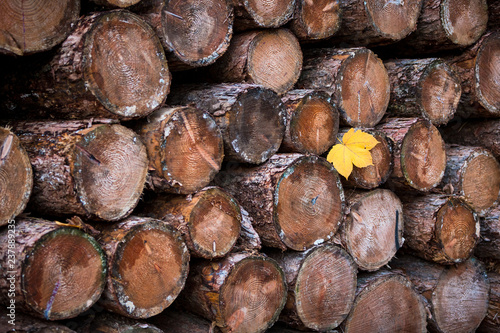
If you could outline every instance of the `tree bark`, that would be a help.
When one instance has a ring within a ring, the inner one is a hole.
[[[331,99],[326,93],[312,90],[302,90],[298,89],[287,92],[282,98],[286,111],[286,126],[285,133],[282,144],[280,148],[280,152],[312,154],[321,155],[334,145],[339,127],[339,114]]]
[[[332,96],[336,106],[338,107],[343,124],[355,127],[373,127],[379,122],[385,113],[390,98],[390,86],[387,72],[381,60],[370,50],[363,48],[354,48],[352,49],[309,49],[304,52],[304,62],[301,75],[296,86],[300,89],[316,89],[325,91]]]
[[[496,203],[500,193],[500,165],[493,155],[487,150],[480,147],[473,147],[453,145],[447,145],[446,148],[447,161],[445,173],[441,183],[443,190],[461,197],[479,216],[484,216],[492,206]]]
[[[285,127],[285,110],[278,96],[270,90],[257,85],[239,84],[222,84],[218,85],[177,86],[169,97],[169,103],[180,105],[194,104],[198,109],[206,111],[212,115],[221,130],[224,142],[224,152],[226,159],[245,163],[258,164],[263,163],[278,150],[283,138]]]
[[[403,208],[405,224],[405,243],[416,256],[442,264],[451,264],[463,262],[468,259],[473,252],[480,236],[480,228],[479,219],[474,211],[460,198],[434,194],[406,199]]]
[[[349,315],[342,325],[343,332],[418,332],[426,333],[426,315],[425,306],[422,299],[415,291],[412,284],[408,278],[401,274],[381,270],[375,273],[367,274],[358,276],[358,281],[355,300],[351,311]]]
[[[272,0],[268,1],[256,0],[232,0],[235,8],[235,29],[238,31],[260,28],[277,28],[288,22],[293,16],[296,0]]]
[[[2,32],[0,38],[0,53],[21,56],[50,50],[65,39],[71,32],[73,24],[77,23],[80,13],[80,1],[76,0],[68,0],[60,1],[56,0],[32,1],[7,0],[0,3],[0,31]]]
[[[169,308],[158,315],[151,318],[149,321],[165,332],[174,333],[221,333],[219,328],[212,324],[212,322],[202,317],[183,310]]]
[[[275,261],[265,256],[241,252],[243,253],[233,253],[218,261],[207,261],[193,262],[186,286],[178,299],[188,309],[212,321],[224,332],[249,332],[256,333],[263,332],[275,323],[286,302],[286,284],[283,271]]]
[[[240,34],[234,36],[226,53],[211,68],[211,75],[213,79],[219,82],[244,82],[258,84],[270,89],[279,94],[283,94],[292,88],[297,81],[300,75],[302,67],[302,51],[299,43],[294,34],[287,29],[276,29],[274,30],[260,30],[247,32]]]
[[[489,18],[488,16],[488,31],[497,30],[500,26],[500,3],[496,0],[487,0]]]
[[[296,0],[296,2],[294,14],[290,23],[290,28],[300,40],[309,41],[326,39],[334,35],[339,30],[342,18],[341,0],[318,0],[314,1],[300,0]]]
[[[484,266],[474,258],[455,266],[445,266],[422,260],[409,256],[404,256],[392,262],[390,267],[400,269],[409,277],[418,293],[425,297],[428,311],[428,328],[430,332],[448,333],[455,332],[474,332],[487,313],[489,293],[489,283]]]
[[[268,253],[272,258],[276,260],[285,273],[288,290],[288,296],[287,303],[280,316],[280,320],[292,327],[304,330],[308,329],[323,332],[336,328],[347,316],[353,304],[356,288],[357,267],[349,254],[341,248],[331,244],[323,244],[303,252],[288,251],[284,252],[278,251]]]
[[[189,269],[189,252],[180,234],[173,228],[160,220],[136,217],[130,217],[116,224],[104,227],[98,239],[106,254],[108,261],[108,271],[106,288],[100,301],[101,305],[108,310],[127,317],[136,318],[148,318],[161,312],[175,300],[184,286]]]
[[[496,260],[500,260],[500,205],[496,204],[485,216],[481,218],[480,223],[480,228],[481,238],[475,250],[475,255],[482,258],[490,258]]]
[[[375,271],[387,264],[401,247],[404,241],[403,237],[404,225],[406,221],[403,218],[403,207],[398,197],[389,190],[383,189],[377,189],[372,191],[362,191],[350,192],[346,198],[347,206],[345,218],[336,241],[342,245],[352,257],[360,269],[368,271]]]
[[[62,46],[49,61],[27,69],[23,69],[24,63],[18,64],[13,72],[8,74],[1,88],[2,104],[6,110],[10,110],[7,116],[26,119],[27,115],[31,118],[83,119],[97,117],[128,119],[142,117],[156,109],[164,102],[170,88],[170,76],[165,56],[160,43],[152,28],[138,16],[122,9],[113,11],[97,13],[82,18]]]
[[[254,228],[253,229],[254,219],[250,215],[244,208],[240,206],[241,216],[241,230],[240,235],[232,251],[235,252],[245,252],[243,251],[252,252],[257,252],[261,250],[262,244],[261,240],[258,234]]]
[[[149,160],[149,176],[148,183],[149,187],[155,190],[181,194],[188,194],[196,192],[208,185],[220,170],[224,156],[222,135],[215,121],[208,113],[189,106],[175,106],[162,108],[154,112],[134,127],[146,146]]]
[[[162,220],[171,225],[181,233],[192,255],[196,257],[211,259],[225,256],[234,246],[240,234],[242,218],[239,205],[234,198],[220,188],[216,187],[207,187],[193,195],[185,196],[171,196],[161,195],[146,203],[141,209],[141,213],[150,217]]]
[[[257,167],[231,166],[222,171],[215,177],[215,182],[234,196],[253,218],[255,222],[253,226],[256,230],[265,246],[301,251],[324,242],[333,236],[341,223],[344,205],[344,199],[343,190],[338,175],[331,164],[321,157],[293,154],[276,154],[266,163]]]
[[[108,123],[94,124],[81,121],[71,121],[61,122],[42,121],[13,123],[14,132],[18,135],[28,154],[33,168],[33,190],[28,207],[41,214],[56,216],[78,215],[88,218],[111,221],[119,220],[129,215],[139,200],[146,180],[147,170],[147,160],[146,149],[136,134],[122,125]]]
[[[446,152],[444,142],[437,128],[428,121],[423,120],[416,118],[390,118],[384,123],[379,125],[375,129],[381,131],[393,141],[394,145],[393,158],[394,156],[394,167],[393,172],[387,183],[390,188],[396,191],[416,190],[420,192],[428,192],[439,184],[443,177],[446,166]]]
[[[0,214],[0,226],[6,225],[24,210],[30,197],[33,185],[33,174],[29,158],[25,150],[21,144],[17,136],[8,129],[0,127],[0,207],[2,207]]]
[[[107,312],[101,312],[96,315],[94,315],[92,319],[82,327],[78,329],[78,333],[90,333],[101,332],[112,333],[131,332],[164,333],[169,331],[164,331],[152,324],[142,321],[125,317]]]
[[[440,59],[434,58],[429,58],[425,59],[419,59],[387,61],[384,64],[388,72],[391,85],[391,95],[389,105],[387,111],[388,115],[394,117],[421,117],[430,121],[436,126],[445,125],[448,121],[452,119],[456,111],[461,95],[461,88],[460,81],[449,65]]]
[[[500,329],[500,274],[496,272],[488,272],[488,279],[490,283],[490,291],[488,309],[486,316],[478,328],[476,332],[485,333],[497,333]]]
[[[98,243],[90,236],[77,228],[62,226],[63,224],[35,218],[19,218],[0,232],[0,255],[5,266],[0,281],[0,302],[7,306],[14,304],[15,309],[48,320],[58,320],[76,317],[91,307],[99,298],[105,286],[106,266],[106,258]]]

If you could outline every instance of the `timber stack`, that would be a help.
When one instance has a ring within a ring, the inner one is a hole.
[[[500,332],[500,1],[494,0],[7,0],[0,2],[0,305],[0,331],[91,332],[257,333],[266,332]],[[374,142],[347,139],[367,134]],[[344,154],[328,154],[339,143]],[[355,162],[349,175],[338,164],[348,165]],[[361,149],[372,163],[358,156]]]

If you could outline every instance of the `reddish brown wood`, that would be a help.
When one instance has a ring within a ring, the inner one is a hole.
[[[302,0],[296,0],[295,11],[290,23],[290,27],[296,36],[302,40],[317,40],[329,38],[337,32],[340,26],[342,18],[341,0],[318,0],[314,1]]]
[[[268,0],[264,1],[260,0],[232,0],[235,7],[235,30],[245,30],[259,28],[276,28],[281,26],[288,22],[292,17],[294,10],[296,0]]]

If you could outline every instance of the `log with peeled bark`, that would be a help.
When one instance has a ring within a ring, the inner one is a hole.
[[[108,267],[107,284],[99,303],[108,310],[127,317],[136,318],[148,318],[161,312],[175,300],[184,286],[189,269],[189,252],[180,234],[174,228],[159,220],[148,218],[130,217],[116,224],[105,226],[101,231],[98,240],[105,252],[108,259]]]
[[[27,204],[31,194],[33,183],[33,174],[29,158],[18,137],[7,128],[0,127],[0,207],[2,207],[0,214],[0,226],[6,225],[10,221],[23,212]]]
[[[358,276],[356,295],[352,309],[349,315],[342,325],[342,332],[415,332],[426,333],[426,312],[424,302],[415,290],[410,280],[402,274],[382,270],[377,272],[368,274],[366,273]]]
[[[296,0],[295,11],[290,23],[290,28],[299,39],[307,41],[326,39],[330,37],[336,33],[340,27],[342,18],[341,0],[317,0],[313,1],[305,0]]]
[[[445,125],[448,121],[452,119],[456,111],[461,95],[461,84],[459,79],[448,64],[441,59],[433,58],[428,58],[424,59],[411,59],[387,61],[384,64],[388,72],[391,85],[391,95],[389,105],[387,111],[388,115],[394,117],[421,117],[430,121],[436,126]]]
[[[225,256],[234,246],[240,234],[242,218],[239,205],[234,198],[220,188],[216,187],[207,187],[192,195],[186,196],[174,196],[160,195],[142,206],[140,214],[162,220],[166,223],[171,225],[181,233],[192,255],[198,257],[209,259]]]
[[[476,332],[485,333],[496,333],[500,331],[500,273],[488,271],[488,278],[490,285],[490,290],[488,308],[487,315],[481,323]]]
[[[296,0],[232,0],[235,12],[235,30],[239,31],[260,28],[277,28],[288,22],[293,16]]]
[[[373,127],[382,119],[388,105],[390,94],[390,86],[387,71],[382,62],[371,50],[364,48],[340,49],[326,48],[324,49],[313,49],[305,50],[303,67],[302,72],[296,87],[300,89],[314,89],[323,90],[332,95],[334,102],[339,110],[342,122],[346,125],[354,127]]]
[[[390,188],[396,190],[427,192],[437,186],[442,180],[446,166],[446,151],[444,142],[437,128],[428,121],[417,118],[389,118],[383,123],[375,128],[382,132],[392,140],[394,144],[393,156],[394,160],[394,165],[393,172],[387,183]]]
[[[275,261],[262,255],[242,252],[230,254],[223,259],[216,261],[201,260],[192,264],[186,286],[178,299],[185,308],[210,320],[225,333],[235,333],[239,332],[252,333],[258,333],[263,332],[274,324],[285,304],[287,296],[287,291],[284,273]]]
[[[485,216],[480,219],[480,233],[481,237],[480,241],[477,245],[475,251],[475,255],[481,258],[490,258],[496,260],[500,260],[500,205],[497,203]]]
[[[138,16],[122,9],[113,11],[97,13],[81,18],[71,34],[48,62],[44,61],[40,64],[32,65],[28,69],[16,67],[13,73],[8,73],[1,87],[2,106],[12,112],[6,116],[27,119],[26,113],[31,118],[54,119],[83,119],[96,117],[128,119],[142,117],[156,109],[164,102],[170,88],[170,76],[164,52],[159,40],[151,27]]]
[[[497,202],[500,192],[500,164],[492,154],[487,150],[480,147],[476,147],[453,145],[446,145],[446,149],[447,161],[445,173],[441,184],[443,191],[460,196],[475,212],[481,216],[485,215],[492,206]]]
[[[208,185],[220,170],[224,156],[222,135],[215,121],[208,113],[189,106],[174,106],[161,108],[136,124],[135,128],[147,148],[149,163],[149,171],[148,183],[149,187],[155,190],[181,194],[189,194],[197,191]]]
[[[486,34],[474,45],[460,55],[447,59],[457,73],[462,85],[462,96],[456,114],[465,119],[485,117],[496,118],[500,116],[500,72],[498,71],[500,52],[500,31],[493,31]]]
[[[337,45],[341,43],[351,46],[379,46],[393,43],[403,39],[415,30],[422,5],[422,0],[397,1],[391,0],[383,0],[383,1],[371,0],[363,1],[351,0],[340,1],[342,16],[340,27],[336,34],[332,37],[331,41]]]
[[[403,207],[399,198],[392,191],[385,189],[378,189],[371,191],[356,191],[346,190],[347,213],[338,235],[335,240],[343,246],[352,257],[360,269],[368,271],[373,271],[377,270],[388,263],[402,246],[404,241],[403,236],[406,221],[403,217]]]
[[[302,67],[302,51],[299,43],[294,34],[287,29],[278,29],[260,30],[245,32],[234,36],[227,51],[210,69],[211,75],[214,80],[220,82],[244,82],[258,84],[270,89],[281,95],[291,89],[297,81],[300,75]]]
[[[324,242],[334,236],[342,220],[344,205],[344,196],[339,177],[331,164],[321,157],[296,154],[275,154],[264,164],[254,167],[231,165],[221,171],[215,178],[215,182],[235,197],[254,219],[254,227],[265,246],[301,251]]]
[[[39,1],[7,0],[0,3],[0,53],[22,56],[28,54],[36,53],[50,50],[65,39],[72,32],[72,27],[78,20],[80,13],[80,0],[47,0]]]
[[[426,299],[428,330],[432,332],[446,333],[461,332],[474,332],[485,316],[488,310],[489,288],[489,283],[484,265],[476,259],[472,258],[461,264],[452,266],[445,266],[409,256],[403,256],[390,263],[393,269],[401,270],[413,283],[416,291]]]
[[[204,66],[214,63],[228,48],[233,32],[233,13],[232,0],[143,0],[137,5],[131,9],[136,12],[153,27],[167,52],[170,70],[175,71],[184,70],[196,67]]]
[[[198,85],[190,86],[178,85],[169,97],[168,102],[172,104],[183,105],[193,104],[199,109],[206,111],[212,115],[221,130],[224,142],[224,153],[226,159],[245,163],[258,164],[263,163],[279,149],[284,135],[285,125],[285,110],[279,97],[272,91],[257,85],[241,84],[220,84],[218,85]]]
[[[18,218],[15,222],[8,225],[0,234],[0,254],[4,267],[0,284],[0,301],[7,306],[14,300],[16,309],[40,318],[51,320],[56,320],[72,318],[89,309],[100,297],[106,282],[106,256],[96,240],[78,228],[64,226],[60,223],[34,218]]]
[[[113,221],[119,220],[129,215],[138,203],[146,180],[148,160],[145,147],[136,133],[118,124],[106,123],[95,123],[83,121],[67,121],[61,122],[42,121],[38,122],[25,122],[13,123],[13,129],[28,153],[33,169],[33,189],[28,207],[41,214],[56,216],[78,215],[93,219]]]
[[[288,297],[286,305],[280,315],[280,320],[295,328],[324,332],[336,328],[347,316],[351,309],[354,299],[356,288],[357,267],[349,254],[340,247],[326,243],[302,252],[289,251],[283,252],[277,250],[267,254],[272,258],[276,260],[285,273],[288,290]]]
[[[405,224],[404,236],[406,245],[411,249],[412,253],[426,259],[442,264],[460,263],[468,259],[472,254],[480,236],[480,226],[479,219],[474,211],[460,198],[435,194],[409,198],[403,198],[404,202],[403,208]]]
[[[99,333],[103,332],[108,333],[161,333],[172,332],[170,331],[165,331],[152,324],[139,320],[125,317],[107,312],[100,312],[91,318],[89,318],[87,323],[81,327],[78,328],[78,333]]]
[[[286,126],[285,133],[282,144],[280,148],[280,152],[308,153],[317,155],[321,155],[334,145],[339,127],[339,114],[335,106],[332,104],[331,99],[326,93],[313,90],[302,90],[301,89],[288,91],[282,98],[286,111]]]

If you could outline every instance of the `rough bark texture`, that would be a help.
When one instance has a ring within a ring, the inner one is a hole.
[[[256,0],[232,0],[235,7],[235,29],[240,31],[258,28],[276,28],[281,26],[288,22],[292,18],[296,0],[270,0],[266,1]]]
[[[404,38],[416,29],[417,21],[422,5],[422,0],[396,1],[387,0],[381,1],[369,0],[365,1],[348,0],[340,2],[342,16],[341,25],[339,31],[333,36],[332,40],[335,44],[342,43],[353,46],[375,46],[384,45],[396,42]]]
[[[148,186],[154,190],[182,194],[188,194],[196,192],[207,186],[220,170],[224,155],[222,135],[214,119],[206,112],[188,106],[186,107],[168,107],[162,108],[152,113],[144,120],[137,124],[135,128],[146,146],[149,160],[149,173]]]
[[[29,158],[25,150],[21,144],[17,136],[8,129],[0,127],[0,205],[1,209],[0,214],[0,226],[6,225],[11,220],[24,211],[31,194],[33,183],[33,174]]]
[[[151,318],[149,321],[165,332],[174,333],[209,333],[207,332],[216,333],[221,333],[220,329],[214,325],[207,319],[183,310],[169,308],[158,315]]]
[[[147,170],[147,160],[146,149],[136,134],[122,125],[106,123],[102,124],[82,121],[68,121],[64,122],[41,121],[13,123],[14,130],[27,151],[33,168],[34,183],[29,208],[39,213],[54,216],[78,215],[94,219],[114,221],[119,220],[129,215],[139,200],[146,180]]]
[[[437,128],[427,121],[416,118],[390,118],[385,122],[375,128],[387,135],[394,142],[394,167],[393,172],[387,183],[389,187],[395,190],[405,190],[412,189],[413,191],[428,192],[439,184],[443,177],[446,166],[446,152],[444,142]]]
[[[224,141],[224,151],[226,159],[246,163],[259,164],[264,162],[278,150],[283,138],[285,127],[285,110],[278,96],[270,90],[257,85],[241,84],[222,84],[216,85],[178,86],[169,97],[168,102],[173,105],[181,105],[194,104],[198,109],[206,111],[212,115],[217,123],[222,133]]]
[[[488,308],[489,289],[490,287],[484,266],[475,257],[455,266],[446,266],[440,265],[408,256],[403,256],[391,262],[391,267],[402,271],[409,277],[418,293],[425,297],[428,311],[428,328],[430,332],[448,333],[457,332],[474,332],[486,315]]]
[[[240,206],[241,216],[241,230],[240,235],[233,249],[234,252],[240,252],[247,251],[251,252],[260,251],[262,246],[262,243],[260,238],[253,226],[255,222],[248,212],[244,208]]]
[[[83,119],[97,117],[129,119],[145,116],[157,108],[164,102],[170,88],[170,74],[163,49],[152,28],[138,16],[123,10],[97,13],[81,18],[72,33],[49,61],[27,69],[22,68],[26,64],[20,63],[12,74],[8,74],[1,87],[2,106],[11,112],[6,116],[26,118],[25,114],[29,114],[31,118],[44,118]]]
[[[495,333],[500,331],[500,274],[496,272],[488,272],[488,279],[490,283],[490,290],[488,310],[486,316],[479,327],[478,326],[477,332],[486,333]]]
[[[486,149],[479,147],[475,147],[452,145],[446,145],[447,164],[444,176],[441,185],[444,191],[460,196],[475,212],[482,216],[486,214],[491,207],[497,202],[500,192],[500,165],[493,155]]]
[[[132,318],[148,318],[161,312],[174,301],[184,286],[189,269],[189,252],[180,234],[173,228],[160,220],[136,217],[130,217],[116,224],[104,227],[98,239],[104,250],[108,259],[108,271],[106,288],[99,303],[108,310]]]
[[[279,263],[285,273],[288,290],[288,296],[287,303],[280,316],[280,320],[295,328],[308,329],[322,332],[334,329],[346,318],[353,304],[356,288],[357,267],[349,254],[339,247],[331,244],[323,244],[303,252],[288,251],[284,252],[270,252],[269,255]]]
[[[193,262],[186,286],[178,300],[187,308],[212,321],[224,332],[263,332],[274,324],[286,302],[286,285],[284,273],[275,261],[264,256],[242,252],[240,253],[233,253],[218,261],[207,261]]]
[[[232,194],[254,219],[254,227],[261,238],[264,245],[284,249],[290,248],[294,250],[301,251],[330,239],[336,232],[342,219],[344,204],[343,190],[338,175],[331,164],[321,157],[292,154],[276,154],[266,163],[257,167],[249,167],[234,165],[220,172],[215,178],[215,182]]]
[[[105,286],[106,278],[106,258],[99,244],[90,236],[77,228],[62,226],[54,222],[35,218],[19,218],[14,222],[9,224],[0,234],[0,254],[4,267],[0,281],[0,302],[7,306],[14,303],[16,310],[31,314],[37,317],[52,320],[72,318],[89,309],[99,298]]]
[[[118,333],[126,332],[133,333],[159,333],[170,332],[168,331],[164,331],[152,324],[146,322],[128,318],[118,315],[105,312],[101,312],[96,315],[87,323],[83,327],[78,329],[78,333],[97,333],[95,332]]]
[[[477,245],[475,251],[475,255],[482,258],[490,258],[496,260],[500,260],[500,205],[496,204],[485,216],[481,218],[480,223],[481,240]]]
[[[347,125],[355,127],[373,127],[379,122],[385,113],[390,98],[390,86],[387,72],[381,60],[370,50],[363,48],[341,49],[309,49],[304,52],[304,62],[302,72],[297,85],[298,89],[316,89],[325,91],[332,96],[335,103],[339,110],[342,122]]]
[[[335,144],[337,134],[339,126],[339,114],[337,109],[332,103],[331,99],[326,93],[312,90],[303,90],[299,89],[290,91],[281,97],[287,112],[286,128],[282,144],[280,148],[280,152],[308,153],[317,155],[321,155]]]
[[[7,0],[0,3],[0,53],[22,56],[28,54],[36,53],[50,50],[55,46],[60,43],[70,34],[72,27],[78,20],[80,13],[80,0],[66,0],[62,1],[56,0],[32,1]]]
[[[327,39],[333,35],[339,30],[342,18],[341,0],[318,0],[314,1],[302,0],[296,0],[295,11],[292,19],[290,23],[290,28],[299,39],[308,41],[313,40]]]
[[[460,81],[449,65],[442,60],[435,58],[428,58],[424,59],[398,60],[384,62],[384,64],[388,72],[391,86],[391,95],[387,113],[393,117],[421,117],[430,121],[436,126],[445,125],[448,121],[452,119],[456,111],[461,95],[461,88]]]
[[[372,274],[359,275],[355,300],[351,311],[349,315],[342,325],[343,332],[416,332],[426,333],[426,313],[424,303],[420,297],[415,291],[412,284],[408,278],[400,274],[395,273],[382,270]]]
[[[302,51],[299,43],[296,37],[287,29],[282,29],[250,31],[234,36],[226,53],[211,68],[212,77],[217,81],[222,82],[244,82],[258,84],[270,89],[281,95],[291,89],[297,81],[300,75],[302,67]]]

